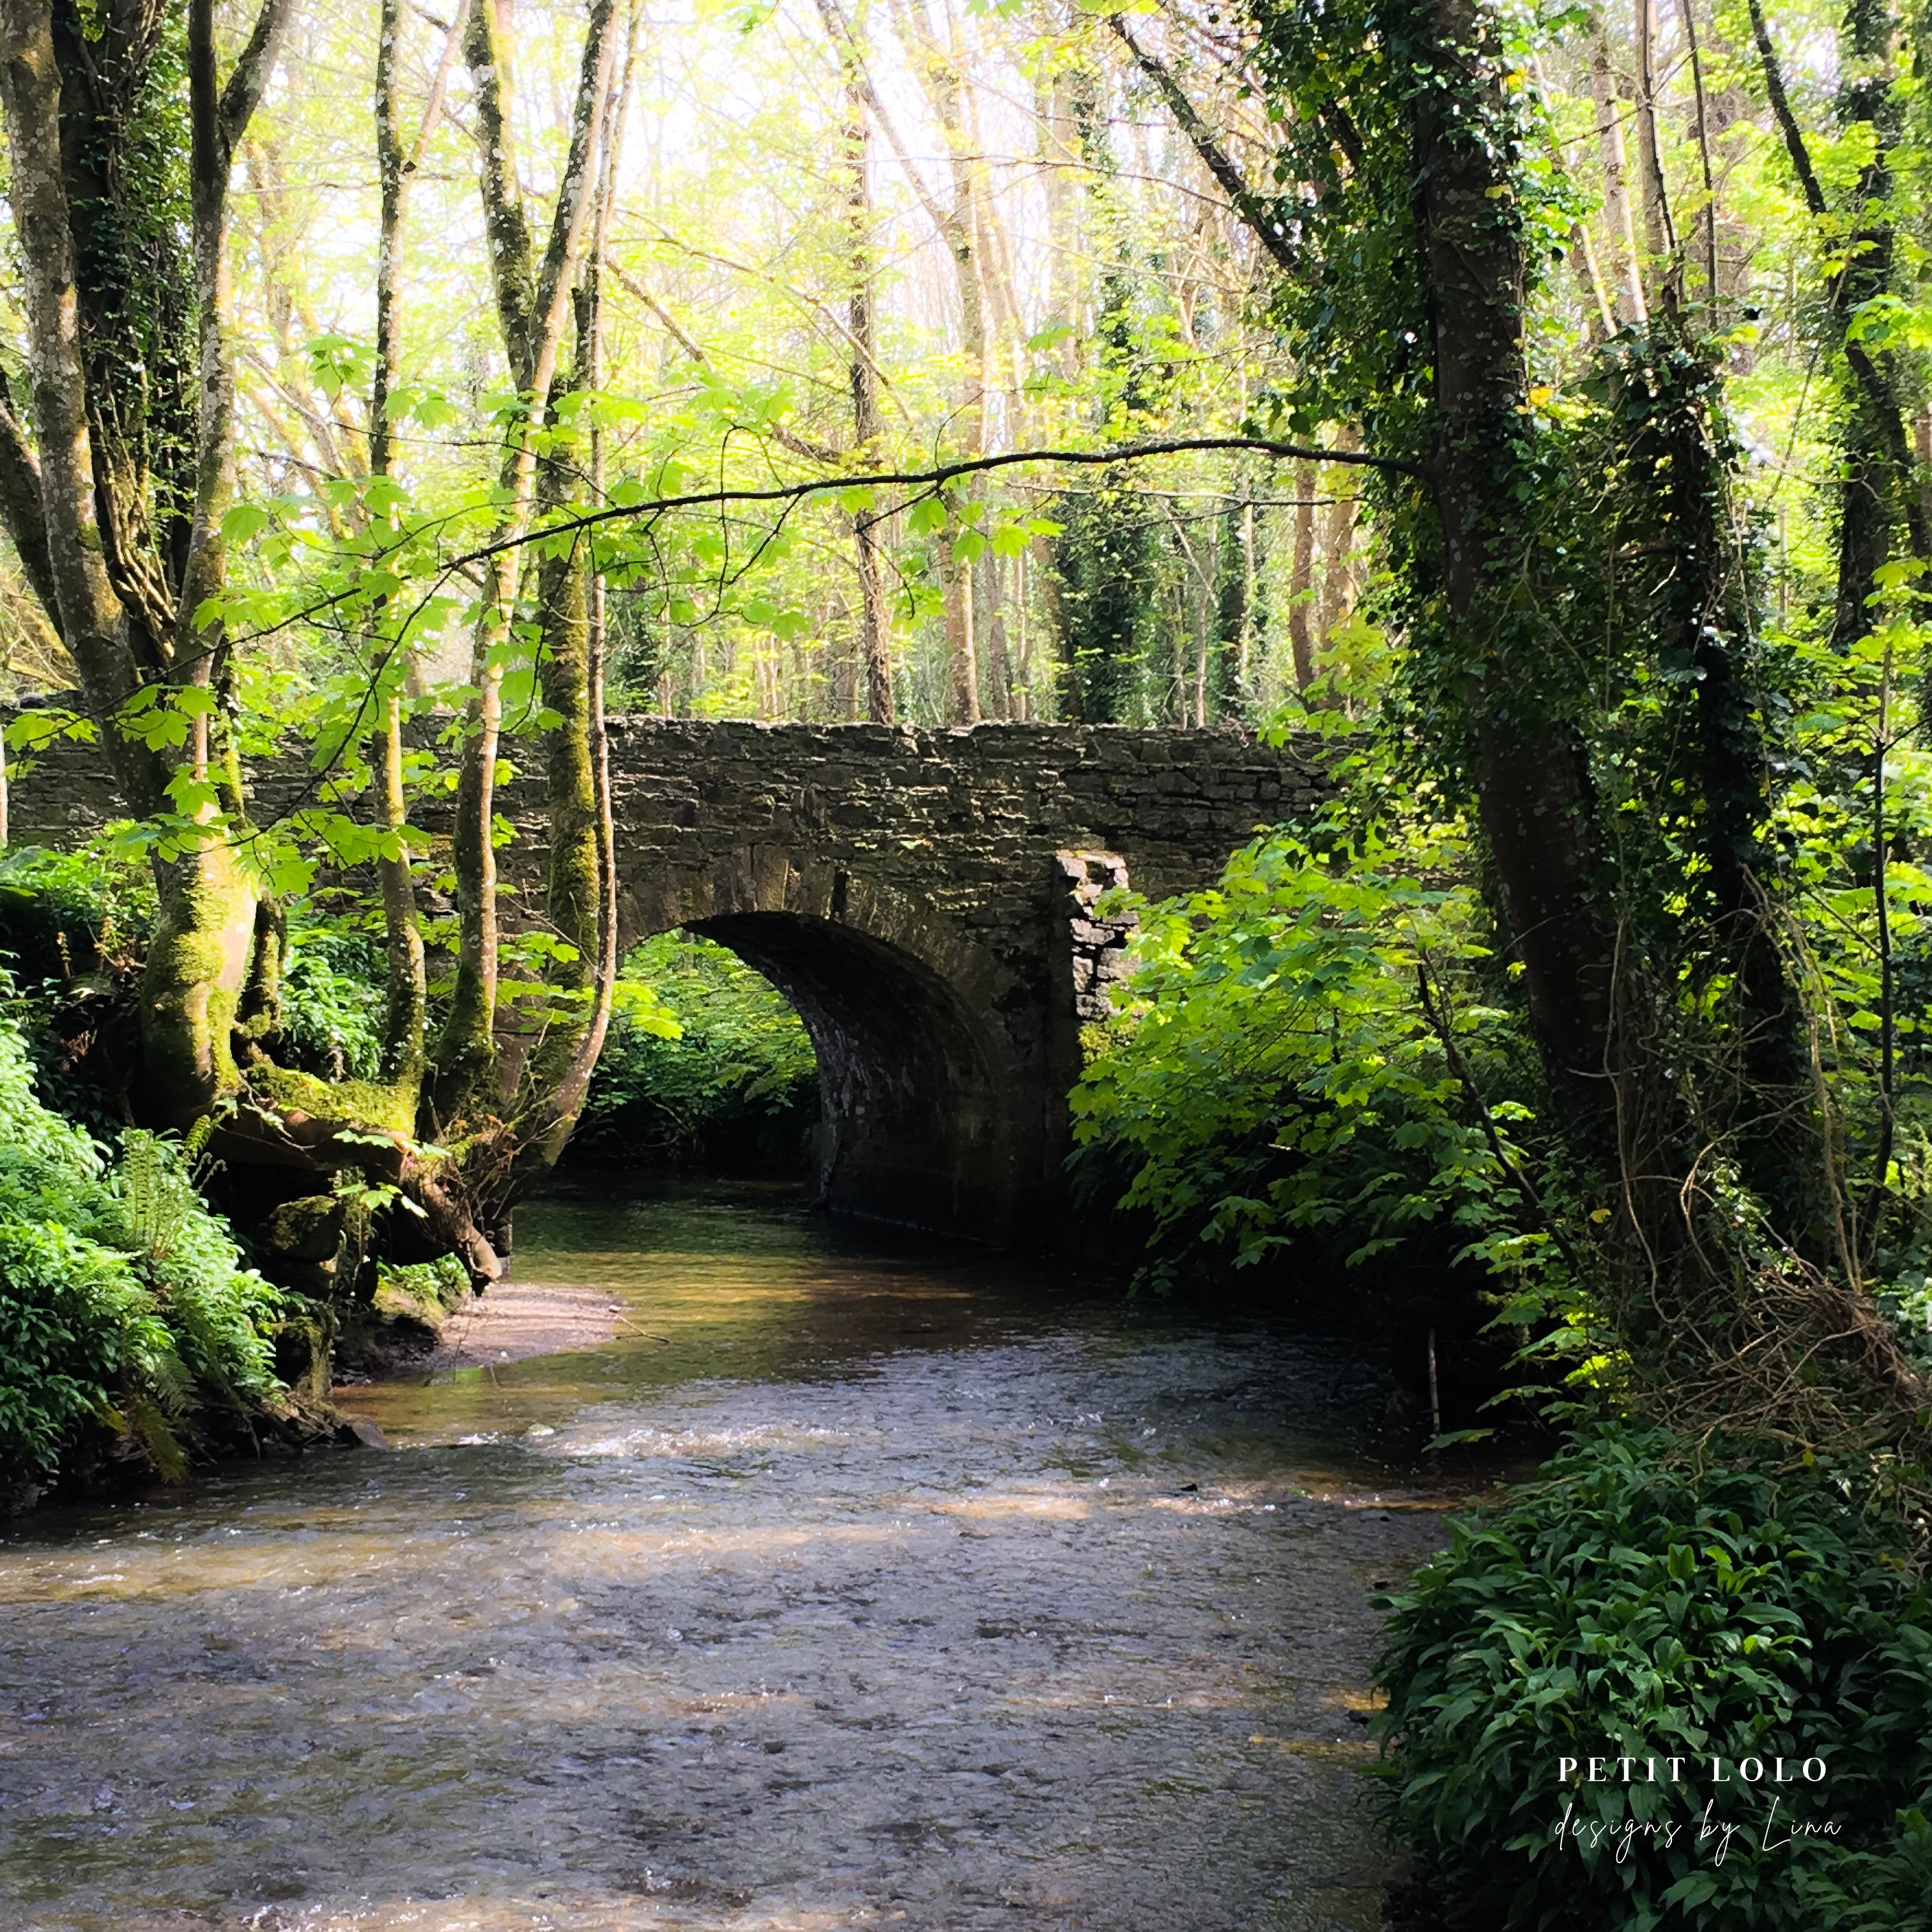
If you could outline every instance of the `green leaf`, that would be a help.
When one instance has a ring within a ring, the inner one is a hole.
[[[272,513],[258,504],[245,502],[234,504],[220,519],[220,532],[224,542],[237,547],[244,544],[273,522]]]

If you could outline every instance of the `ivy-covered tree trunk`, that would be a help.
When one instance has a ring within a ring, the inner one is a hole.
[[[512,149],[507,47],[495,0],[473,0],[464,51],[476,88],[481,187],[499,322],[513,381],[529,412],[513,432],[502,459],[503,512],[472,648],[472,688],[457,806],[454,856],[459,928],[454,989],[436,1051],[432,1102],[436,1122],[446,1125],[494,1118],[506,1097],[498,1091],[496,1040],[500,934],[494,842],[494,794],[502,722],[502,690],[518,586],[518,545],[535,509],[538,436],[550,397],[597,176],[596,160],[614,60],[614,0],[592,0],[586,26],[569,142],[546,245],[540,259],[518,184]]]
[[[244,862],[239,774],[226,732],[224,640],[201,613],[225,571],[222,520],[232,493],[232,372],[226,330],[225,205],[232,154],[266,86],[290,10],[289,0],[267,0],[225,86],[217,73],[211,5],[82,18],[70,6],[14,0],[0,12],[0,102],[4,102],[34,383],[30,421],[37,460],[14,464],[0,503],[23,556],[42,562],[51,609],[130,811],[173,821],[158,862],[160,914],[142,983],[142,1108],[160,1124],[187,1125],[239,1084],[235,1036],[256,960],[258,888]],[[185,145],[189,157],[188,206],[182,208],[170,159]],[[191,270],[179,249],[182,233],[191,237]]]
[[[1521,510],[1536,487],[1527,417],[1524,240],[1514,194],[1515,129],[1504,100],[1505,66],[1496,22],[1476,0],[1408,0],[1388,12],[1394,44],[1414,56],[1406,110],[1414,165],[1416,226],[1426,291],[1433,389],[1428,482],[1438,526],[1441,590],[1450,620],[1432,647],[1460,652],[1478,810],[1510,946],[1522,965],[1529,1015],[1560,1105],[1585,1140],[1606,1151],[1615,1144],[1616,1105],[1610,1063],[1615,1024],[1616,937],[1600,906],[1594,798],[1576,722],[1551,701],[1538,626],[1522,603],[1517,566],[1528,542]]]

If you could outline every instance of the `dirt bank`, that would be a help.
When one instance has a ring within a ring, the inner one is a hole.
[[[511,1279],[499,1282],[482,1297],[470,1297],[448,1313],[411,1298],[406,1304],[386,1308],[379,1300],[376,1324],[354,1332],[338,1352],[334,1384],[338,1390],[396,1381],[414,1382],[440,1372],[503,1363],[602,1345],[612,1337],[625,1318],[625,1310],[603,1289],[582,1284],[541,1284]]]

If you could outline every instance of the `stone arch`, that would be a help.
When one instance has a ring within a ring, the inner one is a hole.
[[[932,905],[844,868],[802,861],[788,848],[743,846],[711,864],[658,872],[623,895],[624,944],[679,928],[722,944],[773,982],[801,1013],[819,1060],[823,1112],[815,1162],[819,1199],[836,1211],[1000,1241],[1027,1216],[1040,1163],[1037,1128],[1024,1104],[1030,1088],[999,1015],[1004,976],[996,961]]]

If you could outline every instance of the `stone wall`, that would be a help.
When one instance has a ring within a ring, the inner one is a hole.
[[[990,724],[956,730],[615,718],[611,725],[613,787],[626,943],[680,926],[716,938],[774,980],[800,1009],[819,1052],[826,1108],[818,1184],[832,1207],[998,1240],[1036,1230],[1058,1209],[1068,1136],[1064,1095],[1078,1070],[1080,1024],[1102,1012],[1130,923],[1096,914],[1098,894],[1122,880],[1154,898],[1204,886],[1258,828],[1298,814],[1324,794],[1318,740],[1274,748],[1236,730],[1183,732],[1064,724]],[[14,784],[11,809],[14,842],[73,843],[116,809],[98,752],[64,745]],[[542,773],[532,768],[498,794],[519,836],[499,856],[506,878],[522,889],[524,917],[540,915],[547,806]],[[313,796],[313,779],[292,762],[255,775],[262,816]],[[414,815],[426,830],[446,832],[448,806],[423,804]]]

